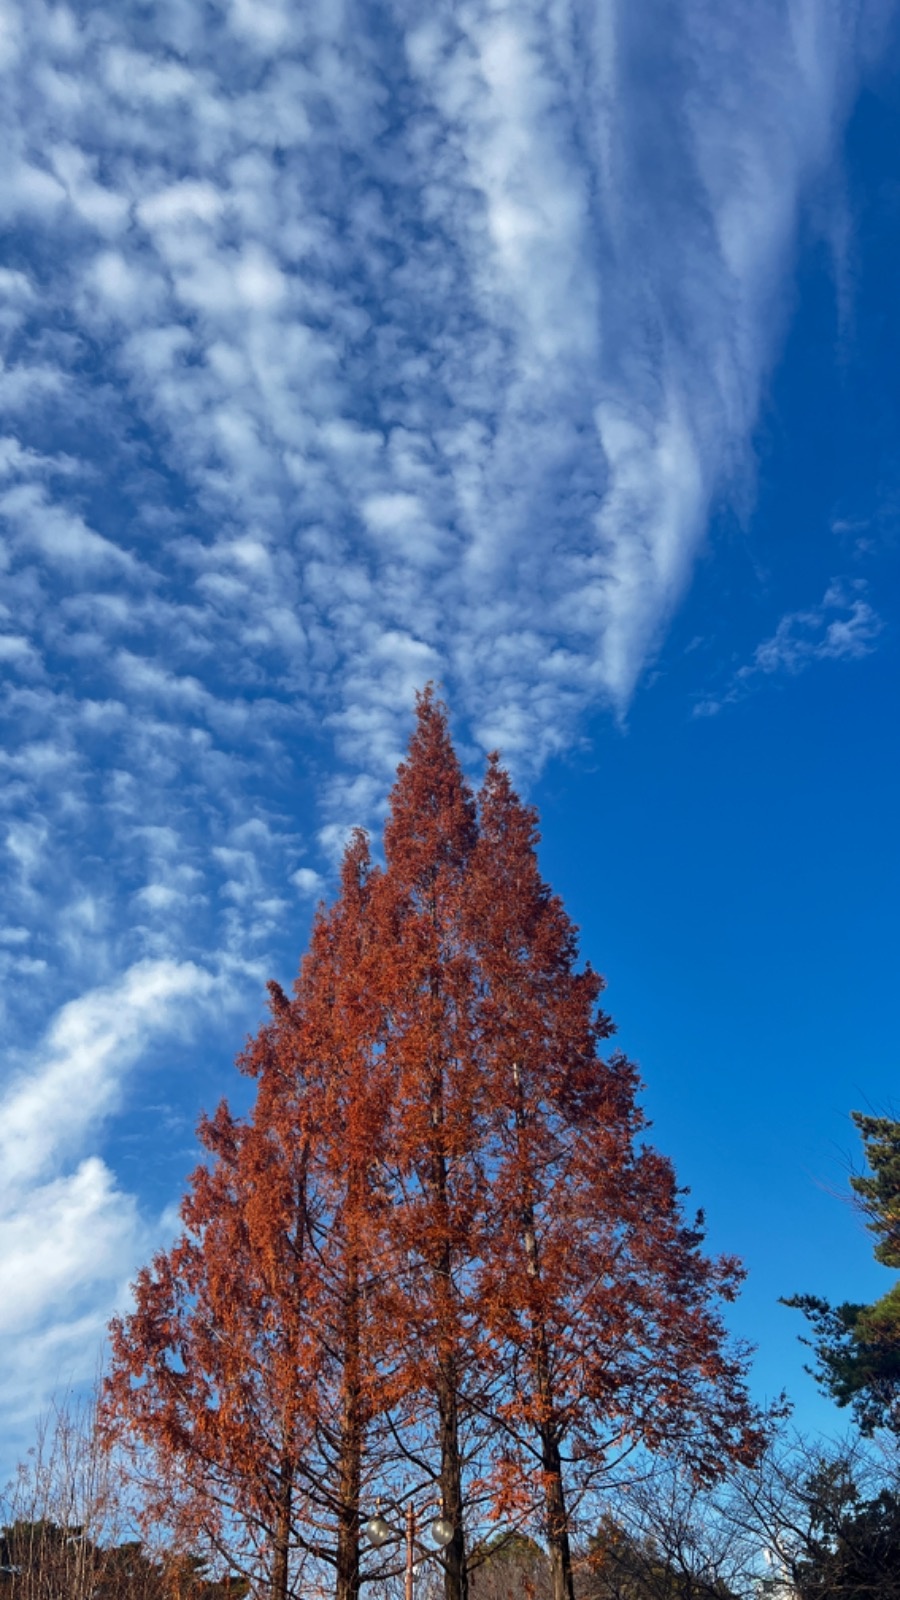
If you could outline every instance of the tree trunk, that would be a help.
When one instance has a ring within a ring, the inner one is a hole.
[[[455,1362],[449,1361],[441,1365],[438,1383],[438,1400],[441,1454],[441,1512],[454,1526],[453,1538],[444,1550],[445,1576],[445,1600],[468,1600],[468,1578],[463,1521],[462,1468],[459,1439],[458,1398]]]
[[[565,1501],[559,1446],[551,1427],[541,1428],[542,1465],[544,1473],[546,1533],[551,1566],[552,1600],[574,1600],[574,1586],[567,1511]]]
[[[526,1271],[533,1288],[531,1311],[535,1380],[540,1410],[538,1424],[544,1482],[544,1511],[551,1570],[553,1600],[574,1600],[574,1586],[560,1447],[553,1415],[554,1410],[547,1333],[538,1302],[537,1289],[540,1279],[540,1264],[532,1189],[526,1177],[523,1181],[521,1216],[523,1244],[526,1258]],[[512,1069],[516,1093],[515,1116],[520,1163],[523,1155],[526,1115],[520,1069],[517,1063]]]
[[[280,1469],[276,1505],[276,1522],[273,1537],[273,1551],[271,1589],[272,1600],[289,1600],[289,1560],[293,1487],[293,1468],[289,1457],[284,1457]]]
[[[360,1588],[359,1506],[360,1496],[360,1454],[358,1428],[344,1444],[341,1474],[339,1519],[337,1540],[336,1565],[335,1600],[357,1600]]]
[[[360,1333],[358,1267],[352,1255],[349,1273],[344,1372],[344,1384],[339,1491],[339,1514],[336,1559],[335,1600],[357,1600],[360,1587],[360,1495],[362,1432],[360,1366]]]
[[[437,1393],[441,1459],[440,1473],[441,1513],[451,1521],[454,1529],[453,1538],[444,1549],[445,1600],[468,1600],[468,1579],[463,1520],[462,1466],[459,1442],[458,1377],[451,1309],[453,1290],[451,1249],[449,1231],[447,1164],[443,1146],[443,1072],[439,1065],[433,1075],[431,1095],[431,1119],[434,1141],[431,1165],[431,1180],[443,1237],[434,1276],[437,1305],[438,1366]]]
[[[289,1600],[289,1560],[292,1523],[294,1476],[294,1465],[290,1452],[293,1429],[289,1413],[282,1421],[283,1454],[279,1470],[276,1503],[276,1522],[273,1541],[272,1581],[271,1586],[272,1600]],[[292,1242],[295,1266],[295,1274],[299,1274],[305,1253],[307,1222],[307,1171],[309,1152],[309,1139],[305,1138],[301,1150],[297,1186],[296,1217]]]

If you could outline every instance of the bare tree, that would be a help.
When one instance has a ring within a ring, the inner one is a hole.
[[[721,1513],[742,1537],[750,1537],[762,1551],[767,1569],[761,1584],[765,1594],[812,1600],[897,1600],[900,1595],[900,1464],[895,1451],[884,1451],[856,1435],[837,1442],[813,1442],[796,1435],[776,1441],[756,1467],[734,1478],[721,1505]]]
[[[533,1539],[523,1534],[499,1535],[473,1548],[470,1559],[470,1600],[552,1600],[553,1586],[551,1564],[546,1551]]]
[[[755,1595],[760,1571],[760,1550],[755,1535],[724,1514],[723,1501],[731,1491],[725,1485],[714,1491],[697,1483],[679,1464],[654,1461],[616,1487],[595,1535],[581,1555],[581,1593],[585,1600],[736,1600]]]
[[[841,1442],[811,1441],[784,1430],[754,1466],[735,1469],[723,1483],[709,1488],[695,1483],[677,1464],[650,1463],[647,1472],[619,1485],[587,1549],[580,1553],[581,1593],[585,1600],[900,1600],[900,1467],[895,1452],[886,1452],[855,1436]]]
[[[122,1542],[123,1529],[113,1461],[98,1448],[94,1434],[95,1406],[93,1398],[77,1399],[67,1396],[54,1404],[38,1424],[35,1441],[2,1497],[2,1578],[16,1600],[54,1600],[57,1595],[73,1600],[90,1600],[98,1583],[100,1545]]]
[[[199,1555],[172,1547],[162,1532],[147,1546],[138,1534],[134,1492],[121,1458],[101,1445],[97,1428],[97,1391],[85,1397],[63,1396],[37,1423],[35,1442],[0,1497],[0,1593],[4,1600],[227,1600],[243,1600],[248,1584],[227,1574],[219,1578],[207,1575],[208,1563]]]

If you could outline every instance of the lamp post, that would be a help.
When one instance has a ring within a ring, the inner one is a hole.
[[[405,1521],[405,1600],[413,1600],[413,1584],[417,1521],[414,1507],[411,1502],[407,1505]],[[365,1537],[374,1548],[379,1549],[391,1540],[400,1536],[381,1515],[380,1510],[364,1526]],[[454,1530],[451,1521],[442,1514],[430,1522],[429,1535],[437,1548],[433,1551],[422,1550],[423,1558],[438,1554],[452,1541]]]

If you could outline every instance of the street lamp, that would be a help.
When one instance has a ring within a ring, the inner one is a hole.
[[[407,1507],[405,1525],[406,1560],[405,1565],[405,1600],[413,1600],[413,1587],[416,1532],[416,1514],[411,1502]],[[381,1515],[379,1510],[364,1526],[364,1532],[368,1541],[374,1548],[379,1549],[392,1539],[401,1537]],[[423,1558],[437,1554],[449,1545],[454,1535],[453,1523],[442,1514],[431,1521],[429,1535],[437,1549],[433,1551],[426,1550],[422,1552]]]
[[[376,1548],[380,1548],[394,1536],[393,1531],[382,1516],[378,1514],[366,1523],[364,1529],[365,1535],[369,1543]]]
[[[432,1522],[429,1530],[432,1539],[439,1549],[443,1549],[452,1541],[454,1531],[453,1526],[449,1519],[442,1516]]]

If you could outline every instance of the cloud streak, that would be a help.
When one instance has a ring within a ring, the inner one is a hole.
[[[767,679],[782,675],[798,675],[816,662],[859,660],[872,653],[885,624],[865,596],[865,580],[856,579],[851,582],[837,581],[831,583],[818,605],[784,614],[773,633],[755,648],[751,661],[737,669],[729,686],[721,696],[704,699],[694,708],[694,716],[714,716],[726,705],[738,702]]]
[[[121,1295],[139,1252],[149,1245],[154,1228],[139,1213],[136,1197],[122,1189],[106,1161],[89,1149],[120,1105],[130,1072],[160,1037],[177,1038],[202,1010],[214,989],[213,975],[192,964],[145,960],[132,966],[116,983],[87,993],[61,1007],[35,1051],[16,1062],[0,1098],[0,1243],[4,1288],[0,1320],[0,1400],[11,1423],[29,1416],[54,1380],[65,1383],[90,1376],[107,1319]]]

